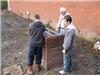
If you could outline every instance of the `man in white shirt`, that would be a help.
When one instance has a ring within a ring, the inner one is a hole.
[[[67,11],[66,13],[66,8],[62,7],[60,8],[60,12],[59,21],[58,22],[56,31],[57,31],[62,35],[64,35],[65,31],[64,33],[64,17],[68,15],[70,15]]]

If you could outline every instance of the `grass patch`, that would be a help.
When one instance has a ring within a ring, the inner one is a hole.
[[[1,10],[7,9],[8,8],[8,4],[7,0],[0,0],[0,4]]]
[[[51,24],[50,23],[49,21],[46,25],[46,27],[51,28],[49,29],[55,30]]]

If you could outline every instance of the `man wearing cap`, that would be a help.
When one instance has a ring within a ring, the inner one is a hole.
[[[59,21],[58,22],[56,31],[57,31],[62,35],[64,35],[64,17],[70,14],[67,12],[66,13],[66,8],[62,7],[60,8],[60,12]]]

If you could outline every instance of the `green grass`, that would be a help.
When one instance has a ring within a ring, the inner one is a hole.
[[[7,0],[0,0],[0,6],[1,10],[7,9],[8,7],[8,5]]]
[[[50,23],[49,21],[46,25],[46,27],[51,28],[49,29],[55,30]]]

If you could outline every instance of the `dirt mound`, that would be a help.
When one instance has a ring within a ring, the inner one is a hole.
[[[1,34],[2,34],[1,38],[2,44],[1,43],[2,47],[1,49],[2,63],[2,68],[5,68],[11,66],[15,64],[20,64],[24,66],[22,67],[26,67],[27,63],[28,43],[29,39],[28,26],[31,22],[31,20],[28,20],[16,15],[16,14],[13,13],[8,11],[4,11],[6,12],[2,12],[1,17]],[[76,36],[75,47],[73,53],[73,72],[70,74],[68,75],[100,75],[100,68],[99,70],[100,66],[100,54],[97,55],[93,54],[93,42],[91,42],[83,38],[77,37]],[[35,75],[59,75],[57,71],[60,69],[61,69],[61,67],[59,68],[48,71],[43,70],[40,72]]]
[[[4,11],[6,12],[2,12],[1,17],[1,25],[2,23],[1,27],[2,31],[4,31],[8,30],[9,31],[11,29],[15,29],[13,30],[20,28],[24,28],[28,27],[28,26],[31,21],[32,20],[28,20],[22,17],[17,15],[14,13],[8,12],[10,11]]]
[[[1,17],[1,36],[2,34],[1,38],[2,44],[1,43],[2,49],[1,53],[2,59],[2,67],[6,67],[15,63],[19,62],[22,57],[23,56],[24,56],[23,54],[25,51],[26,50],[27,52],[27,49],[23,50],[25,49],[23,49],[24,44],[26,47],[25,42],[26,42],[29,35],[28,34],[28,26],[31,22],[31,20],[28,20],[16,15],[16,14],[13,13],[8,11],[4,11],[6,12],[2,12]],[[21,54],[19,54],[19,52],[24,52]]]

